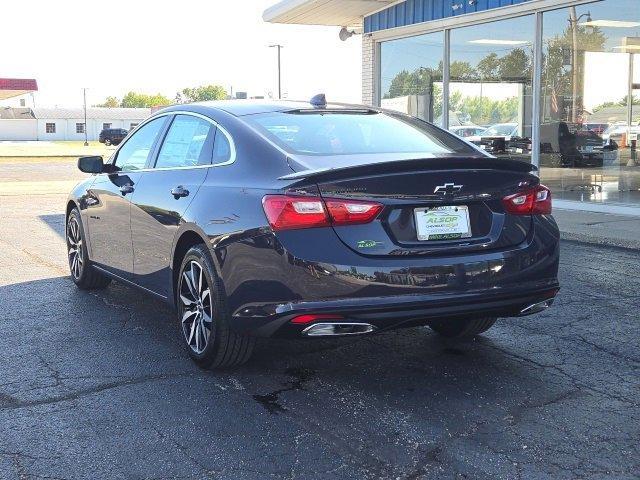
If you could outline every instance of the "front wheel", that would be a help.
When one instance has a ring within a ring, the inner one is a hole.
[[[480,317],[482,318],[470,319],[456,319],[448,320],[448,319],[432,321],[429,325],[431,329],[432,329],[440,335],[449,338],[459,338],[472,337],[480,334],[486,331],[493,326],[497,319],[494,317]]]
[[[229,328],[230,315],[226,306],[226,298],[209,252],[205,245],[196,245],[189,250],[183,259],[177,280],[177,302],[180,327],[190,356],[202,368],[220,368],[237,366],[244,363],[250,358],[255,342],[255,338],[237,334]]]
[[[75,207],[70,213],[67,220],[66,231],[66,238],[69,266],[72,279],[79,288],[87,290],[105,288],[110,284],[111,279],[91,267],[89,262],[83,227],[79,210]]]

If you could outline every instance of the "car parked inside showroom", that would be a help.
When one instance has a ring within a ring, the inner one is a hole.
[[[135,286],[175,307],[181,337],[193,361],[204,367],[222,367],[241,364],[249,358],[257,337],[310,338],[372,334],[398,328],[428,326],[445,337],[475,336],[489,329],[498,318],[534,314],[549,307],[558,291],[559,231],[551,213],[551,193],[540,181],[530,163],[495,158],[449,132],[416,118],[367,106],[328,104],[321,94],[308,102],[276,101],[224,101],[172,106],[154,114],[129,135],[109,159],[86,157],[79,159],[79,169],[92,175],[73,189],[66,208],[66,233],[71,279],[82,289],[105,288],[112,279]]]

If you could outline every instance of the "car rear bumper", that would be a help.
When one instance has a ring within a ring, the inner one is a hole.
[[[235,329],[244,334],[266,337],[298,338],[304,336],[306,329],[315,323],[322,323],[370,325],[373,331],[379,331],[424,325],[435,319],[477,318],[482,316],[503,317],[519,316],[528,314],[525,310],[529,307],[553,300],[559,289],[557,282],[547,282],[527,291],[520,289],[508,291],[460,293],[363,298],[313,302],[297,302],[277,306],[275,314],[265,317],[244,317],[238,316],[234,318]],[[303,324],[298,324],[291,322],[297,317],[309,314],[316,314],[342,317],[328,320],[323,319]]]
[[[441,318],[481,316],[517,317],[524,308],[554,296],[558,289],[559,245],[559,231],[552,216],[539,216],[526,241],[510,248],[445,255],[366,257],[358,254],[341,242],[331,228],[283,232],[277,236],[264,232],[252,237],[229,243],[213,251],[226,293],[228,310],[231,315],[230,327],[239,333],[260,336],[299,336],[302,328],[291,324],[291,319],[300,314],[334,314],[355,321],[367,321],[380,330],[427,323],[433,319]]]

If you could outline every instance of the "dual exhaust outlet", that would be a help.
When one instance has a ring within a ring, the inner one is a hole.
[[[534,314],[539,313],[551,307],[554,301],[554,297],[546,300],[530,305],[522,309],[519,316],[525,316]]]
[[[372,333],[378,328],[370,323],[352,322],[322,322],[315,323],[307,327],[301,332],[303,336],[312,337],[345,336],[358,335]],[[554,299],[550,298],[527,306],[521,310],[518,316],[525,316],[539,313],[549,308],[553,303]]]
[[[302,336],[314,337],[339,336],[360,335],[375,332],[376,326],[366,323],[342,322],[337,322],[335,323],[317,323],[305,328],[302,332]]]

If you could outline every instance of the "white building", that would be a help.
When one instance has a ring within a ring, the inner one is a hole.
[[[73,109],[63,108],[23,108],[1,107],[0,112],[0,140],[85,141],[85,127],[88,141],[98,140],[99,133],[105,128],[120,128],[131,130],[151,114],[152,110],[148,108],[88,108],[85,126],[84,109],[80,108]]]

